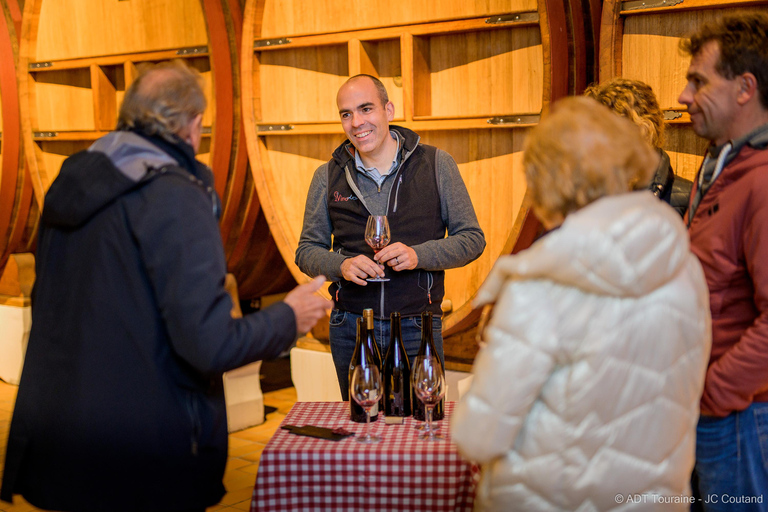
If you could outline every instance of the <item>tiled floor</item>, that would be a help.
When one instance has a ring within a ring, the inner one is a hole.
[[[207,511],[248,511],[253,487],[262,450],[296,400],[295,388],[291,387],[264,393],[264,404],[278,409],[268,414],[264,424],[230,434],[229,439],[229,457],[223,482],[228,492],[217,506],[211,507]],[[17,387],[0,381],[0,478],[3,469],[9,425],[15,400]],[[0,512],[33,512],[38,510],[16,495],[13,506],[0,501]]]

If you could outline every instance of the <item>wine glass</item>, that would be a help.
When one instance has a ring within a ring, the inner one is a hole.
[[[365,231],[365,242],[377,253],[389,244],[390,240],[390,228],[386,216],[375,216],[373,215],[368,218]],[[385,277],[375,277],[365,279],[370,282],[383,282],[391,280]]]
[[[370,412],[373,406],[377,404],[381,396],[382,384],[380,373],[378,369],[375,365],[357,365],[353,372],[350,384],[353,399],[366,411],[366,422],[365,429],[362,435],[357,437],[357,441],[363,443],[376,443],[382,440],[381,436],[369,434]]]
[[[419,439],[424,439],[430,441],[438,441],[445,438],[441,434],[437,433],[432,424],[432,414],[434,408],[444,396],[446,391],[444,374],[440,362],[439,358],[432,356],[417,356],[415,360],[414,367],[412,374],[412,382],[414,391],[420,401],[424,404],[426,412],[427,426],[423,433],[419,435]]]

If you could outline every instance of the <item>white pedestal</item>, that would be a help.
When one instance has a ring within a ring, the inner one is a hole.
[[[223,374],[223,380],[226,403],[228,427],[229,432],[237,431],[263,423],[265,418],[264,409],[264,399],[260,384],[260,374],[261,360]]]
[[[299,348],[293,348],[290,354],[292,379],[297,392],[297,401],[340,401],[341,397],[334,365],[330,352]],[[447,387],[446,400],[451,401],[458,401],[468,388],[472,378],[472,374],[465,372],[446,370]]]
[[[341,395],[335,369],[332,358],[331,353],[301,348],[293,348],[290,353],[291,371],[292,380],[297,391],[297,401],[303,402],[316,401],[341,401]]]
[[[31,308],[27,306],[20,306],[0,304],[0,379],[8,383],[17,385],[19,382],[31,326]]]

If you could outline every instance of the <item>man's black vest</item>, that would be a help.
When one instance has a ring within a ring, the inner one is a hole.
[[[436,173],[436,148],[418,143],[418,137],[414,132],[399,127],[389,126],[403,136],[399,167],[394,177],[388,205],[387,213],[391,234],[390,244],[400,242],[410,247],[427,241],[445,238],[446,226],[442,220]],[[345,280],[333,283],[330,290],[337,308],[361,315],[364,308],[373,308],[375,318],[388,319],[391,312],[399,312],[404,316],[415,316],[428,309],[441,315],[441,303],[444,296],[444,271],[429,271],[418,269],[397,272],[387,266],[385,272],[390,281],[361,286]],[[369,179],[360,176],[355,167],[354,158],[346,148],[349,143],[345,142],[335,153],[328,165],[327,203],[333,230],[333,251],[353,257],[361,253],[373,258],[374,252],[366,243],[364,237],[365,226],[370,213],[359,199],[348,181],[348,176],[357,183],[358,179]]]

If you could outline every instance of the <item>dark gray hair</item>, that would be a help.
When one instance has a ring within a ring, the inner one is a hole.
[[[140,67],[140,73],[127,90],[120,109],[116,130],[137,130],[149,135],[159,136],[173,142],[180,131],[198,115],[204,113],[207,103],[203,90],[202,77],[198,71],[189,67],[179,59]]]
[[[365,77],[370,79],[374,84],[378,92],[379,97],[381,101],[382,106],[385,106],[389,101],[388,94],[386,88],[382,82],[377,78],[371,75],[367,74],[360,74],[353,76],[347,80],[347,83],[355,79]]]
[[[680,46],[684,53],[693,56],[697,55],[705,44],[711,41],[717,42],[720,50],[719,59],[714,68],[724,78],[730,80],[749,71],[756,77],[760,102],[763,107],[768,109],[768,15],[761,13],[747,13],[726,16],[712,23],[704,25],[687,39],[681,40]]]

